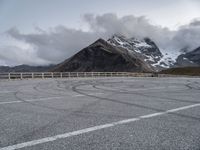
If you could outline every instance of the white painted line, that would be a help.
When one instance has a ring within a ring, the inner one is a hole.
[[[72,95],[72,97],[82,97],[86,95],[77,94],[79,95]]]
[[[150,88],[141,88],[129,90],[123,90],[114,88],[116,89],[114,90],[121,90],[118,92],[129,92],[140,91],[151,90],[155,90],[164,89],[167,87],[158,87],[152,88],[154,87]],[[109,90],[113,90],[113,87],[112,89],[110,88],[104,88],[106,91],[106,89]]]
[[[142,119],[148,118],[151,118],[156,116],[160,116],[161,115],[166,114],[166,112],[159,112],[157,113],[151,114],[143,116],[138,117]]]
[[[86,93],[86,94],[92,96],[105,94],[103,93]],[[72,97],[83,97],[87,95],[77,94],[79,95],[72,95]]]
[[[89,93],[88,95],[94,96],[95,95],[103,95],[105,93]]]
[[[144,88],[139,88],[130,90],[126,90],[116,89],[115,87],[115,90],[121,90],[118,92],[129,92],[140,91],[153,90],[157,90],[169,88],[180,88],[177,86],[169,86],[165,87],[158,87]],[[112,89],[110,88],[106,88],[104,89],[113,90],[113,87]]]
[[[165,89],[169,87],[151,87],[149,88],[141,88],[133,90],[134,91],[139,91],[148,90],[152,90]]]
[[[13,93],[15,91],[0,91],[0,94],[9,93]]]
[[[170,113],[177,112],[178,111],[187,109],[195,107],[200,106],[200,104],[195,104],[193,105],[185,106],[183,107],[170,110],[167,110],[166,113]]]
[[[0,102],[0,105],[7,104],[18,103],[22,103],[24,101],[10,101],[8,102]]]
[[[43,101],[55,99],[60,99],[65,97],[48,97],[50,98],[46,98],[32,99],[26,101],[30,102],[39,101]]]
[[[66,98],[64,97],[50,97],[46,98],[42,98],[36,99],[32,99],[21,101],[20,100],[16,101],[2,102],[0,102],[0,105],[6,104],[10,104],[19,103],[30,102],[43,101],[55,99]]]
[[[1,150],[14,150],[22,148],[29,147],[36,145],[55,141],[59,139],[62,139],[74,136],[79,135],[86,133],[92,132],[93,131],[97,131],[99,130],[108,128],[113,127],[119,125],[125,124],[137,121],[144,119],[150,118],[154,117],[159,116],[173,112],[177,112],[178,111],[187,109],[200,106],[200,103],[192,105],[177,108],[169,110],[162,112],[155,113],[142,116],[135,118],[128,119],[119,121],[106,124],[92,127],[75,131],[66,133],[53,136],[40,139],[26,142],[1,148],[0,149]]]

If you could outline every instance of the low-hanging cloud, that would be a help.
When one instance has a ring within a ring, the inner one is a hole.
[[[103,32],[107,35],[110,36],[114,34],[121,34],[127,37],[135,37],[140,38],[149,37],[154,38],[159,36],[164,39],[169,38],[169,35],[171,35],[171,31],[170,31],[166,28],[164,28],[150,24],[146,17],[142,16],[140,17],[136,17],[132,15],[126,16],[120,18],[115,14],[106,14],[99,16],[95,16],[90,14],[86,14],[84,17],[85,21],[89,24],[90,28],[93,32]],[[166,36],[160,36],[163,34],[168,35]]]
[[[25,34],[21,33],[17,28],[13,28],[6,32],[9,35],[13,38],[17,40],[22,41],[30,45],[34,52],[34,57],[38,59],[30,61],[24,60],[25,61],[20,63],[34,64],[34,61],[37,61],[42,64],[58,63],[64,60],[101,37],[102,38],[106,39],[110,38],[113,34],[120,34],[128,37],[132,37],[141,38],[148,37],[155,41],[159,47],[166,50],[177,51],[181,49],[186,47],[190,50],[200,46],[200,20],[193,20],[190,24],[182,26],[176,31],[171,31],[170,29],[155,25],[151,24],[149,20],[145,16],[140,17],[136,17],[132,15],[121,17],[116,16],[118,15],[111,13],[107,14],[99,15],[87,14],[83,16],[83,20],[88,24],[89,30],[87,31],[79,30],[75,29],[71,29],[64,26],[59,26],[47,30],[43,30],[38,27],[35,31],[35,33]],[[21,51],[19,48],[17,50],[20,55]],[[8,61],[12,59],[7,56]],[[13,57],[13,63],[15,60]],[[0,51],[1,54],[1,48]]]
[[[80,30],[69,29],[65,27],[61,26],[59,26],[47,31],[37,30],[37,33],[31,34],[23,34],[21,33],[15,28],[10,29],[7,33],[14,38],[18,40],[22,41],[31,45],[35,51],[36,55],[40,58],[49,62],[53,63],[57,63],[69,57],[82,48],[87,45],[91,43],[96,37],[97,39],[96,34],[91,33],[87,32],[84,32]]]
[[[94,32],[104,32],[104,34],[110,36],[116,33],[117,34],[121,34],[126,36],[127,37],[132,37],[141,38],[148,37],[152,39],[157,43],[160,48],[173,51],[176,51],[186,47],[191,50],[200,46],[200,20],[193,20],[190,24],[182,26],[178,29],[175,31],[173,31],[167,28],[164,28],[160,26],[151,24],[149,20],[145,17],[144,16],[140,17],[136,17],[132,15],[122,17],[120,18],[116,16],[118,15],[112,14],[106,14],[99,16],[95,16],[91,14],[87,14],[84,18],[89,25],[91,30]]]
[[[170,44],[174,46],[176,49],[187,48],[189,49],[187,50],[192,50],[200,46],[200,20],[196,20],[192,21],[189,25],[185,25],[180,27],[179,30],[176,31],[176,33],[171,41],[171,43]]]
[[[2,49],[0,55],[0,64],[3,65],[8,65],[12,66],[18,64],[25,64],[23,63],[34,65],[41,65],[49,64],[50,62],[41,58],[36,55],[35,50],[31,49],[32,48],[27,49],[23,48],[20,48],[16,46],[7,46],[0,49]],[[5,50],[5,51],[2,50],[6,49]]]

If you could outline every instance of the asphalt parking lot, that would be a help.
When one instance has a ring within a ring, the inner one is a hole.
[[[136,78],[114,77],[112,78],[93,78],[59,79],[51,79],[15,80],[11,81],[1,80],[0,83],[0,150],[12,150],[16,149],[29,150],[100,150],[114,149],[131,150],[135,149],[140,150],[200,150],[200,78]]]

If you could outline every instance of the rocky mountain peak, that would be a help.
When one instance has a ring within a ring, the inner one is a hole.
[[[143,39],[138,39],[134,37],[130,38],[126,38],[125,36],[119,35],[115,35],[111,37],[113,38],[108,39],[108,42],[114,46],[120,47],[128,50],[129,53],[133,53],[144,60],[147,63],[151,65],[153,69],[158,70],[162,68],[168,68],[174,64],[174,63],[170,58],[166,57],[162,54],[160,50],[156,44],[153,40],[147,37]]]
[[[98,39],[98,40],[94,42],[94,43],[83,49],[73,56],[56,66],[53,70],[54,71],[69,72],[67,71],[74,72],[72,71],[79,72],[85,72],[85,71],[89,72],[93,71],[94,72],[103,72],[101,71],[110,72],[117,72],[121,71],[122,72],[126,71],[137,72],[151,72],[154,70],[140,58],[135,55],[128,53],[128,50],[124,49],[125,48],[115,46],[106,41],[102,39]]]

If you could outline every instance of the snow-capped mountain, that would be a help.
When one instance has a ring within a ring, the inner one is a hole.
[[[118,71],[122,72],[126,71],[135,72],[153,72],[158,71],[169,68],[176,67],[182,67],[189,66],[182,63],[186,60],[190,62],[194,62],[200,66],[200,49],[197,49],[192,52],[183,53],[168,52],[168,53],[163,50],[160,50],[156,44],[149,38],[140,39],[132,38],[127,38],[123,36],[115,35],[106,41],[102,39],[100,39],[88,46],[81,50],[77,53],[63,62],[59,64],[54,68],[50,71],[63,72],[92,72],[90,71],[97,72],[118,72]]]
[[[59,64],[54,66],[42,67],[35,67],[23,65],[14,67],[0,67],[0,72],[9,72],[13,71],[18,72],[25,70],[29,72],[38,71],[43,71],[68,72],[130,72],[151,72],[160,71],[164,69],[170,68],[181,67],[200,67],[200,47],[192,51],[190,51],[186,48],[178,52],[166,51],[158,48],[158,46],[149,38],[140,39],[132,38],[127,38],[123,36],[119,35],[115,35],[106,41],[104,39],[100,39],[88,46],[84,48],[77,53],[72,56]]]
[[[59,64],[54,68],[53,67],[52,71],[59,72],[128,72],[153,72],[154,70],[146,63],[140,58],[128,52],[126,49],[119,47],[114,46],[106,41],[102,39],[98,40],[87,47],[81,50],[77,53],[63,62]]]
[[[160,50],[154,42],[149,38],[145,38],[141,40],[134,38],[127,38],[123,36],[119,35],[115,35],[107,41],[114,46],[121,47],[127,49],[129,53],[133,53],[144,60],[147,63],[151,65],[153,69],[158,70],[165,68],[169,68],[174,65],[175,61],[174,59],[169,56],[169,54],[165,53],[166,54],[162,54]]]

